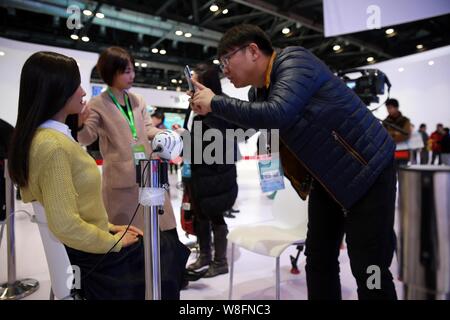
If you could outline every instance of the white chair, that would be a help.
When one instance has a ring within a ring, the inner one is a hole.
[[[300,199],[300,198],[289,182],[285,178],[285,183],[286,189],[277,192],[273,203],[272,212],[274,219],[267,222],[250,225],[235,227],[228,235],[228,239],[231,243],[231,257],[229,283],[229,299],[232,299],[234,264],[234,253],[236,245],[259,254],[276,258],[276,299],[280,300],[280,256],[285,249],[292,245],[304,245],[307,231],[307,202]]]
[[[73,275],[73,270],[68,255],[64,246],[52,233],[49,229],[44,208],[42,206],[39,202],[33,202],[34,216],[34,220],[38,225],[39,230],[45,253],[50,276],[51,284],[50,300],[59,299],[57,300],[68,299],[72,299],[70,295],[71,293],[71,287],[74,276]]]

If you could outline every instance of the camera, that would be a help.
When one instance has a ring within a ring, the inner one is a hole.
[[[370,105],[372,103],[378,103],[379,99],[378,95],[383,95],[385,91],[385,84],[387,85],[389,93],[391,86],[389,80],[385,74],[381,71],[377,69],[351,69],[347,70],[341,71],[336,74],[344,81],[347,86],[355,92],[366,105]],[[356,78],[351,78],[347,75],[354,74],[359,72],[360,76]]]

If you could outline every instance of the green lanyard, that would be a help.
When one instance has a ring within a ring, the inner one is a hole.
[[[133,139],[137,142],[138,138],[134,121],[134,118],[132,110],[130,106],[129,99],[127,94],[124,94],[124,99],[127,109],[127,115],[125,112],[110,89],[109,87],[107,90],[109,95],[116,106],[122,114],[126,120],[129,125],[130,128],[133,136]]]

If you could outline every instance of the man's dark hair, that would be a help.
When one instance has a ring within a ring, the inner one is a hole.
[[[397,99],[388,99],[385,104],[387,105],[385,106],[392,106],[396,108],[399,108],[399,103]]]
[[[447,126],[445,129],[444,127],[444,131],[445,131],[447,135],[449,134],[450,130]]]
[[[258,26],[246,24],[241,24],[243,25],[238,25],[230,29],[224,34],[219,43],[218,48],[218,56],[219,58],[228,52],[235,48],[245,45],[245,44],[256,43],[262,52],[267,55],[271,55],[273,52],[273,48],[270,40],[266,33],[260,28]]]
[[[197,74],[199,82],[205,86],[209,88],[217,95],[222,95],[222,89],[220,80],[218,67],[216,65],[208,63],[201,63],[196,65],[192,70]]]
[[[426,127],[426,124],[422,123],[421,125],[420,123],[419,129],[422,129]]]
[[[133,66],[134,64],[134,60],[130,53],[124,49],[119,47],[110,47],[101,53],[97,63],[97,70],[100,75],[102,79],[107,85],[112,86],[113,84],[114,76],[118,73],[124,73],[130,61]]]

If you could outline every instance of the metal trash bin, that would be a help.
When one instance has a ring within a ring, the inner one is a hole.
[[[399,207],[400,221],[399,244],[399,263],[400,277],[404,284],[404,300],[450,300],[450,166],[413,165],[399,168]]]

